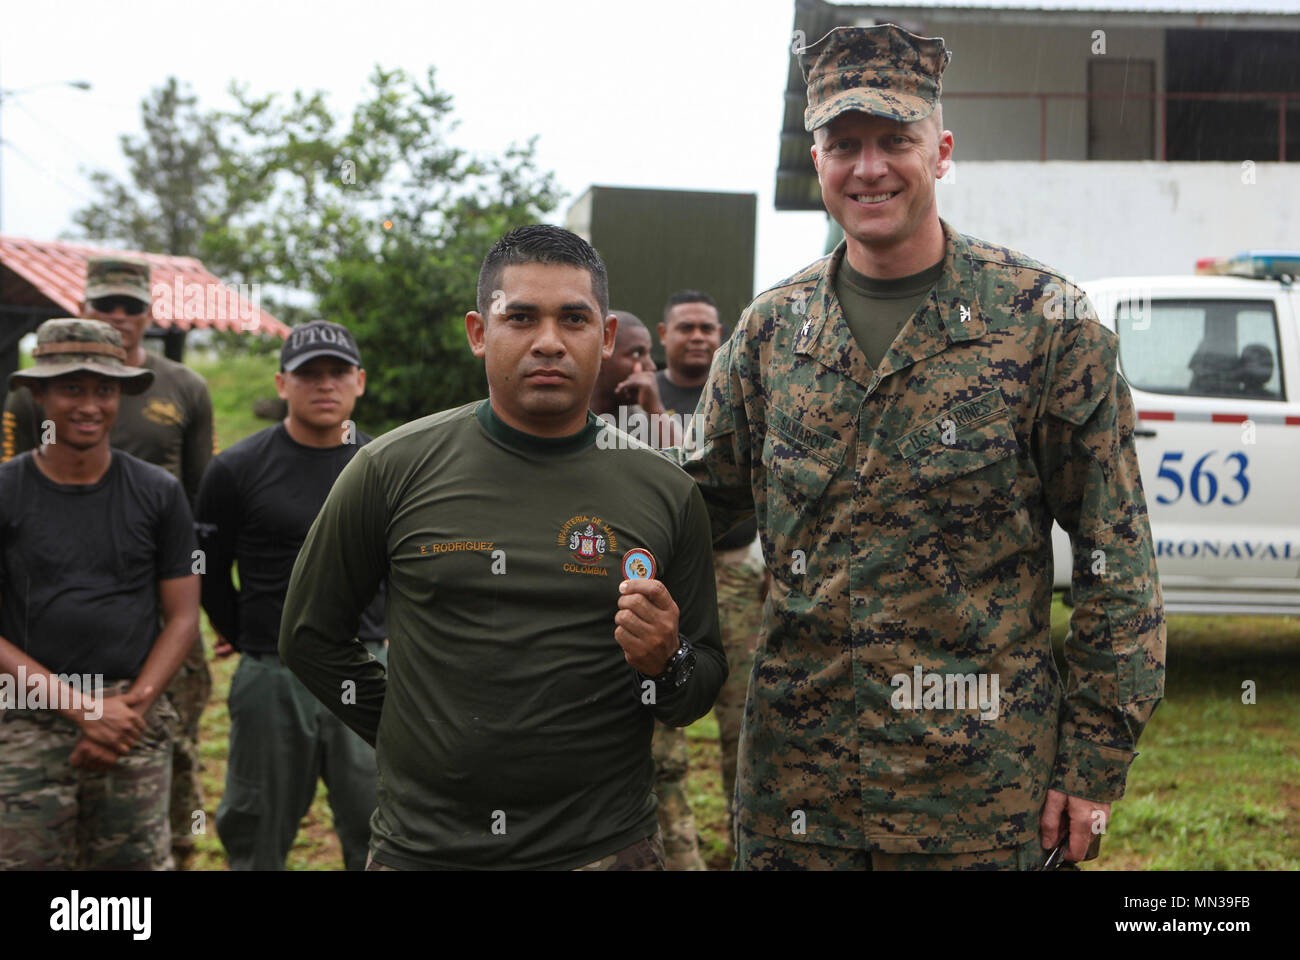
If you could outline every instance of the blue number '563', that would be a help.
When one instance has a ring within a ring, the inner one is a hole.
[[[1214,502],[1220,491],[1220,484],[1217,476],[1206,467],[1206,461],[1216,453],[1211,451],[1199,457],[1185,480],[1177,468],[1184,455],[1182,451],[1168,451],[1163,454],[1156,477],[1173,485],[1174,491],[1172,496],[1157,491],[1156,499],[1159,504],[1170,505],[1180,500],[1185,491],[1190,493],[1193,501],[1200,505],[1207,505]],[[1226,493],[1217,501],[1229,506],[1239,505],[1247,498],[1251,486],[1246,475],[1248,460],[1244,453],[1238,451],[1228,454],[1224,459],[1224,464],[1236,463],[1236,472],[1226,480],[1226,484],[1236,483],[1240,490],[1240,495],[1234,500]]]

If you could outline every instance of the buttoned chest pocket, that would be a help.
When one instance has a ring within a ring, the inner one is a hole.
[[[1032,522],[1018,477],[1019,446],[1008,410],[1004,407],[980,421],[960,426],[952,419],[940,418],[900,442],[912,476],[922,494],[928,519],[934,524],[964,584],[971,584],[986,577],[996,568],[1029,546],[1033,538]],[[927,442],[918,444],[918,435]]]
[[[791,584],[802,583],[811,559],[818,556],[827,489],[842,465],[847,448],[843,442],[818,432],[813,443],[795,436],[796,430],[782,429],[775,420],[769,423],[760,457],[767,474],[765,516],[761,527],[771,542],[763,544],[768,563],[776,576]]]

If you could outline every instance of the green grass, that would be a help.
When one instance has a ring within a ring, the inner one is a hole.
[[[1130,773],[1125,799],[1115,806],[1100,867],[1176,870],[1300,870],[1300,832],[1293,826],[1300,817],[1300,618],[1191,617],[1174,616],[1170,617],[1166,697],[1149,723]],[[1255,682],[1255,704],[1242,703],[1244,681]]]
[[[274,375],[279,368],[277,355],[263,355],[237,355],[210,361],[195,361],[191,365],[208,383],[214,410],[214,428],[220,449],[227,449],[237,441],[269,425],[272,421],[257,418],[252,411],[255,399],[275,396]]]
[[[1084,869],[1255,870],[1300,870],[1300,770],[1300,618],[1170,616],[1166,698],[1146,728],[1129,775],[1126,798],[1115,804],[1100,858]],[[269,423],[252,416],[253,399],[273,395],[274,356],[234,358],[195,366],[208,380],[213,398],[217,434],[223,449]],[[725,869],[724,811],[715,721],[711,713],[687,729],[690,764],[688,791],[700,835],[702,856],[711,869]],[[212,819],[223,789],[229,721],[225,702],[237,658],[213,661],[214,693],[201,725],[208,832],[200,838],[195,869],[226,869]],[[289,858],[290,870],[341,869],[341,854],[321,785]],[[1057,602],[1053,608],[1053,636],[1059,651],[1070,611]],[[1255,681],[1256,704],[1242,704],[1242,682]]]
[[[1171,616],[1167,696],[1149,723],[1129,775],[1126,798],[1115,804],[1100,859],[1084,869],[1227,870],[1300,870],[1300,773],[1300,621],[1295,618],[1204,618]],[[710,713],[687,729],[689,756],[688,792],[700,834],[701,854],[711,869],[726,869],[724,828],[725,810],[719,766],[716,722]],[[225,869],[224,856],[210,824],[223,788],[229,722],[225,702],[236,658],[213,662],[215,693],[203,720],[204,785],[210,830],[200,840],[195,869]],[[289,857],[290,870],[340,869],[341,855],[322,785]],[[1255,679],[1257,704],[1241,704],[1241,681]],[[1054,607],[1054,636],[1063,638],[1068,611]]]

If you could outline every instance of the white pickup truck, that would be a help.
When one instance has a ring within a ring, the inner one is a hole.
[[[1260,251],[1223,261],[1201,261],[1196,275],[1128,277],[1081,283],[1102,323],[1119,335],[1119,367],[1131,390],[1136,413],[1136,445],[1167,612],[1177,613],[1300,614],[1300,284],[1300,254]],[[1056,587],[1069,588],[1070,554],[1067,535],[1058,526],[1054,531]]]

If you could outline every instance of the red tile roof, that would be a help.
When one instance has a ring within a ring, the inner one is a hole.
[[[22,306],[56,306],[70,316],[78,316],[83,297],[87,259],[97,256],[127,256],[148,262],[151,266],[152,314],[154,323],[161,328],[234,330],[249,333],[264,333],[287,337],[290,329],[260,307],[256,285],[226,286],[196,258],[101,248],[57,241],[39,241],[0,235],[0,264],[29,285],[27,289],[14,290],[12,283],[6,285],[3,298],[6,304]]]

